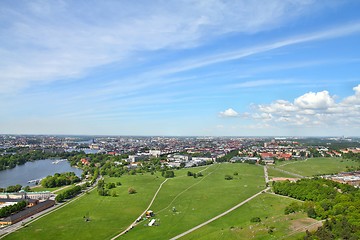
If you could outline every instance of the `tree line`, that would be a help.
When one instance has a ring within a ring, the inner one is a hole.
[[[1,170],[10,169],[15,167],[18,165],[22,165],[26,163],[26,162],[44,159],[55,158],[68,158],[76,155],[80,153],[76,152],[72,152],[52,153],[44,152],[40,150],[20,149],[15,153],[0,155],[0,172]]]
[[[80,193],[81,193],[82,189],[87,187],[87,184],[82,185],[84,186],[75,186],[57,195],[55,199],[58,202],[62,202],[67,199],[70,199],[74,197]]]
[[[7,217],[14,213],[16,213],[22,210],[27,206],[27,202],[25,201],[21,201],[13,205],[7,206],[0,208],[0,218]]]
[[[314,178],[312,179],[302,179],[294,183],[288,181],[282,182],[275,182],[273,185],[273,189],[276,194],[284,195],[305,201],[303,204],[293,203],[285,208],[285,214],[289,214],[293,212],[301,211],[305,211],[309,217],[323,220],[327,220],[323,226],[313,233],[307,232],[305,239],[357,239],[360,235],[360,190],[352,186],[335,182],[330,180],[319,178]]]
[[[355,161],[360,162],[360,153],[354,153],[351,151],[347,152],[349,153],[345,153],[341,156],[345,159],[350,159]]]
[[[45,178],[41,180],[41,184],[43,187],[50,188],[58,187],[66,185],[70,185],[75,183],[80,182],[80,178],[77,176],[76,176],[74,172],[67,172],[63,173],[56,173],[52,176],[48,176]]]

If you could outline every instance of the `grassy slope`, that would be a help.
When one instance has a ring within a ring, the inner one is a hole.
[[[203,172],[204,176],[199,178],[187,177],[185,172],[181,175],[169,181],[164,185],[151,209],[156,213],[156,218],[160,225],[156,227],[150,227],[144,226],[148,220],[141,223],[135,228],[121,238],[126,239],[168,239],[177,235],[223,212],[265,188],[264,183],[263,168],[258,166],[245,164],[218,164],[212,166]],[[232,180],[224,180],[225,174],[233,175],[235,171],[240,174]],[[177,211],[175,212],[171,211],[174,206]]]
[[[269,194],[262,194],[250,202],[242,206],[236,210],[217,220],[183,237],[182,239],[197,239],[201,240],[210,239],[258,239],[296,239],[303,234],[297,234],[287,237],[285,236],[292,232],[293,223],[299,219],[305,218],[305,214],[301,213],[288,215],[284,215],[284,208],[292,202],[295,201],[291,199]],[[250,219],[256,217],[260,217],[261,221],[260,223],[254,223],[250,222]],[[274,227],[273,233],[268,233],[269,227]]]
[[[100,197],[95,190],[54,213],[47,216],[35,222],[15,233],[9,235],[4,239],[108,239],[114,236],[129,225],[146,208],[159,185],[165,179],[150,175],[139,175],[137,176],[125,176],[118,179],[107,179],[107,181],[121,181],[122,186],[116,188],[119,197]],[[130,196],[127,192],[128,187],[133,187],[139,192]],[[90,222],[85,222],[83,217],[89,213]]]
[[[268,174],[270,179],[276,177],[294,178],[295,178],[295,176],[290,174],[285,173],[276,169],[271,166],[269,166],[268,169]]]
[[[283,162],[275,167],[305,176],[311,176],[315,175],[324,174],[337,173],[346,170],[346,166],[359,166],[359,163],[349,160],[344,160],[340,158],[313,158],[302,161],[291,161]]]
[[[245,164],[218,164],[209,167],[193,168],[176,171],[176,177],[170,180],[164,185],[151,209],[155,212],[160,226],[150,228],[143,226],[148,222],[143,222],[121,238],[126,239],[168,239],[197,225],[226,210],[264,188],[263,168],[257,166]],[[29,226],[14,234],[10,235],[4,239],[47,239],[51,238],[62,239],[109,239],[127,227],[147,206],[163,178],[150,175],[139,175],[135,176],[124,176],[118,179],[107,179],[107,181],[121,181],[123,185],[115,189],[120,197],[99,197],[95,191],[78,200],[59,211],[33,223]],[[197,239],[204,235],[203,239],[246,239],[252,237],[254,231],[249,228],[250,224],[249,219],[255,215],[261,217],[265,225],[258,223],[255,239],[271,239],[272,235],[267,233],[267,228],[273,224],[270,219],[279,219],[273,235],[278,237],[289,234],[287,221],[282,212],[289,200],[281,200],[277,197],[269,197],[265,194],[230,214],[208,225],[185,238]],[[330,158],[316,158],[305,161],[284,162],[275,167],[306,176],[344,171],[347,166],[358,166],[356,162]],[[186,176],[187,171],[197,172],[203,169],[207,169],[203,173],[203,177],[195,178]],[[226,173],[232,175],[235,171],[240,174],[230,181],[223,180]],[[278,177],[287,175],[281,172],[269,169],[269,175]],[[130,196],[127,192],[128,187],[134,187],[139,193]],[[85,222],[82,217],[89,212],[91,222]],[[174,206],[178,212],[171,212]],[[303,217],[301,214],[293,217]]]

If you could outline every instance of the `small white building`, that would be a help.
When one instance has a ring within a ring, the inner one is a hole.
[[[154,225],[156,220],[154,219],[153,219],[149,222],[148,226],[153,226]]]

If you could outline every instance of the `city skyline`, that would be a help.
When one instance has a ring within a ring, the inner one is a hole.
[[[358,45],[360,34],[360,3],[356,1],[247,1],[230,2],[216,0],[212,1],[157,1],[153,2],[141,1],[134,3],[130,1],[5,1],[0,3],[0,72],[0,109],[2,113],[0,120],[0,133],[8,134],[118,135],[195,136],[360,136],[360,81],[359,77],[360,49]]]

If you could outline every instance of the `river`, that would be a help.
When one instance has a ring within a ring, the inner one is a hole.
[[[80,177],[82,173],[82,170],[77,168],[71,167],[69,162],[65,160],[66,161],[59,161],[55,164],[56,159],[47,159],[43,160],[39,160],[32,162],[27,162],[23,165],[19,165],[12,169],[0,171],[0,187],[4,188],[8,186],[13,185],[19,184],[23,186],[34,186],[36,183],[28,183],[28,181],[43,178],[49,175],[53,175],[56,173],[70,172],[74,172],[78,176]]]

